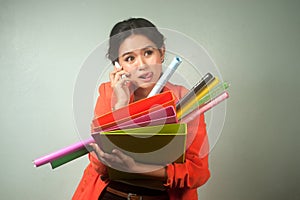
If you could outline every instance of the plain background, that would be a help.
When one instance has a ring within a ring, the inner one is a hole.
[[[300,115],[299,105],[300,99],[300,86],[298,78],[300,74],[300,2],[296,0],[196,0],[192,1],[166,0],[142,1],[138,0],[118,1],[73,0],[67,1],[24,1],[0,0],[0,108],[1,184],[0,193],[1,199],[70,199],[88,162],[86,156],[52,171],[49,165],[33,168],[32,160],[46,153],[54,151],[79,140],[73,120],[72,99],[74,85],[82,63],[93,49],[108,36],[109,31],[116,22],[131,17],[146,17],[160,27],[173,29],[186,34],[202,45],[210,54],[225,79],[231,82],[230,93],[231,97],[227,103],[227,114],[222,134],[210,156],[211,179],[199,190],[199,198],[205,200],[267,200],[293,200],[300,199],[299,123]]]

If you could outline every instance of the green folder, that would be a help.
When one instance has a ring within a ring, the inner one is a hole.
[[[114,149],[118,149],[130,156],[138,162],[165,166],[166,165],[174,162],[179,163],[183,163],[185,159],[187,125],[178,123],[179,124],[168,124],[121,130],[106,132],[102,132],[93,134],[94,139],[104,152],[110,153]],[[118,180],[128,182],[134,184],[138,184],[147,182],[148,187],[157,189],[157,185],[161,185],[152,180],[147,177],[140,174],[135,174],[119,171],[116,169],[108,168],[109,178],[112,180]]]

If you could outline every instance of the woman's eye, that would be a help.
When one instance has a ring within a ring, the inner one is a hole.
[[[146,50],[145,52],[145,56],[148,56],[153,54],[153,51],[151,50]]]
[[[133,56],[129,56],[125,58],[125,61],[127,62],[131,62],[135,59],[134,58]]]

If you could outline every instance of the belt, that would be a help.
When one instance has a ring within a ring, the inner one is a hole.
[[[106,191],[121,197],[126,198],[128,199],[126,200],[167,200],[168,198],[168,196],[167,195],[151,196],[139,195],[132,193],[127,193],[120,191],[119,191],[108,186],[106,189]]]

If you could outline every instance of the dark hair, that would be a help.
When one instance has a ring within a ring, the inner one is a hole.
[[[107,55],[108,57],[112,62],[114,65],[114,62],[118,60],[119,55],[118,54],[119,48],[122,42],[127,38],[132,35],[144,35],[156,45],[158,49],[162,48],[164,45],[164,37],[158,30],[154,24],[147,20],[143,18],[129,18],[129,19],[119,22],[113,27],[110,33],[109,46],[108,52]]]

